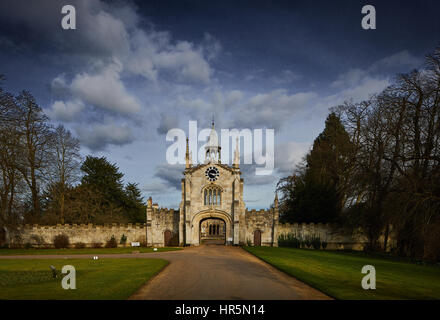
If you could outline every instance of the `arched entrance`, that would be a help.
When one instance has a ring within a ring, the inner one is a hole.
[[[192,219],[190,227],[187,231],[186,238],[186,243],[190,245],[201,245],[201,239],[200,234],[202,221],[209,219],[219,219],[225,223],[225,237],[226,245],[232,245],[234,240],[233,235],[231,215],[226,212],[218,210],[211,210],[201,211],[195,214]]]
[[[261,246],[261,231],[259,230],[255,230],[254,233],[254,246]]]
[[[200,239],[200,244],[215,244],[224,245],[226,242],[226,222],[219,218],[206,218],[200,221],[199,231]]]

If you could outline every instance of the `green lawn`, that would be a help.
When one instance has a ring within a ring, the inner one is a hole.
[[[7,249],[0,249],[0,255],[55,255],[88,254],[116,254],[131,253],[134,251],[138,251],[142,253],[154,252],[153,248],[147,247],[123,247],[119,248],[102,248],[68,249]],[[157,248],[157,252],[172,251],[177,250],[181,250],[181,248],[175,247],[165,247],[161,248]]]
[[[372,257],[360,252],[352,252],[354,253],[303,249],[268,247],[244,247],[246,250],[279,269],[337,299],[440,299],[440,267],[436,266],[419,265],[387,258]],[[376,290],[364,290],[361,286],[361,281],[365,274],[360,273],[363,265],[373,265],[376,270]]]
[[[168,262],[162,259],[101,259],[97,260],[87,259],[72,259],[16,260],[0,260],[0,299],[36,299],[40,300],[53,299],[126,299],[147,281],[151,277],[159,272]],[[61,277],[54,279],[49,265],[55,266],[59,273],[64,265],[73,265],[76,270],[76,289],[65,290],[61,286]]]

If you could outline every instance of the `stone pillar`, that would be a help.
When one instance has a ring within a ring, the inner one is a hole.
[[[153,244],[153,232],[152,227],[153,229],[152,222],[153,208],[152,199],[150,196],[148,200],[147,199],[146,219],[146,240],[147,246],[152,246]]]
[[[185,237],[185,188],[185,181],[183,178],[181,181],[182,196],[182,200],[180,204],[179,221],[179,246],[184,246],[186,242]]]
[[[273,212],[273,216],[272,235],[272,246],[277,247],[278,247],[278,234],[279,220],[279,216],[278,197],[276,193],[274,204],[274,207],[272,211]]]

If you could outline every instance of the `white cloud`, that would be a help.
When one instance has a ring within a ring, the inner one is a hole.
[[[141,75],[150,80],[157,81],[160,75],[166,76],[172,74],[166,78],[181,82],[209,84],[213,71],[203,53],[203,48],[196,48],[191,42],[185,41],[178,41],[173,45],[171,35],[167,32],[159,32],[152,30],[146,32],[142,30],[138,30],[135,36],[133,36],[131,44],[133,48],[126,61],[127,69],[134,74]]]
[[[60,121],[69,122],[76,120],[85,107],[82,101],[77,100],[75,101],[67,101],[66,103],[62,101],[56,101],[52,104],[51,108],[45,111],[52,120],[56,120]]]
[[[423,62],[423,60],[410,54],[406,49],[397,53],[379,60],[370,67],[371,71],[375,71],[379,72],[385,70],[393,71],[399,68],[404,70],[409,71],[408,69],[415,68],[419,67]]]
[[[302,142],[292,142],[287,142],[276,145],[275,150],[275,167],[278,173],[282,176],[292,174],[293,171],[296,165],[300,163],[311,147],[312,143]]]
[[[79,138],[81,143],[86,146],[90,149],[96,151],[100,150],[104,150],[108,145],[122,145],[133,142],[134,138],[130,128],[125,125],[120,125],[113,123],[108,123],[102,124],[96,123],[89,126],[77,126],[75,130]]]
[[[98,74],[91,75],[87,73],[83,73],[76,76],[73,80],[70,86],[71,91],[75,96],[96,107],[115,112],[131,114],[139,112],[141,108],[139,103],[135,97],[128,93],[123,83],[120,78],[121,65],[116,62],[108,65]]]
[[[301,92],[293,94],[288,94],[286,90],[274,90],[267,93],[258,94],[251,97],[237,109],[234,112],[233,125],[240,128],[249,128],[264,127],[278,129],[295,114],[305,110],[312,105],[313,100],[317,98],[317,94],[312,92]]]

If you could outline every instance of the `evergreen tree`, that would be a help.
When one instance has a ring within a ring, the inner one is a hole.
[[[145,205],[142,199],[142,196],[137,183],[128,183],[125,188],[126,200],[125,206],[127,211],[127,214],[132,222],[146,222],[145,211]]]
[[[313,148],[306,157],[304,166],[298,168],[293,176],[287,178],[281,179],[278,185],[278,189],[282,194],[282,201],[281,210],[282,220],[292,222],[322,222],[324,223],[334,221],[338,218],[346,200],[346,192],[348,185],[347,168],[350,166],[353,159],[353,150],[350,138],[339,118],[335,113],[331,113],[326,119],[324,131],[314,140]]]
[[[124,175],[120,172],[116,164],[112,164],[104,157],[99,158],[97,157],[87,156],[81,167],[81,171],[85,174],[82,179],[82,184],[99,191],[104,195],[108,204],[119,206],[123,205],[125,198],[125,194],[122,179]]]

